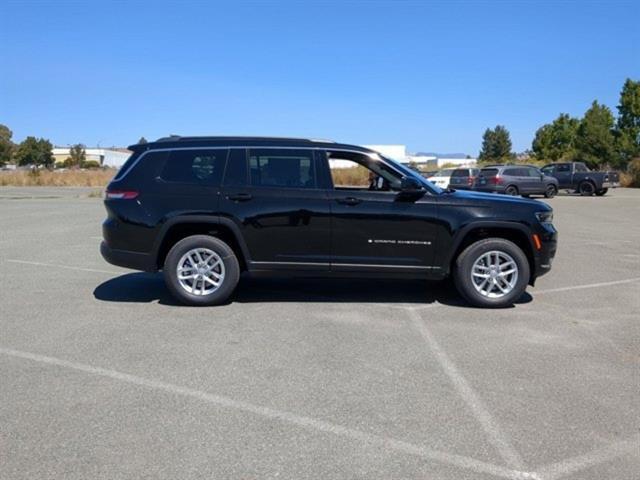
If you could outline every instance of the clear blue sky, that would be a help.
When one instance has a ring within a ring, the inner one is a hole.
[[[74,143],[109,146],[135,143],[142,134],[150,140],[169,134],[219,134],[301,136],[328,138],[351,143],[404,143],[413,151],[478,153],[484,128],[504,123],[511,132],[515,150],[529,149],[535,129],[562,112],[580,116],[595,98],[614,109],[625,77],[640,78],[640,2],[287,2],[184,2],[147,4],[142,2],[3,2],[0,6],[0,122],[9,125],[18,141],[29,135],[44,136],[59,145]]]

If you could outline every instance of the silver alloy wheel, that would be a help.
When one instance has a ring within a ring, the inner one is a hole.
[[[483,296],[490,298],[501,298],[508,294],[514,289],[518,279],[518,267],[514,259],[505,252],[495,250],[482,254],[474,263],[471,270],[471,280],[475,290]]]
[[[190,294],[202,296],[210,295],[217,290],[223,283],[225,276],[225,268],[221,257],[215,252],[206,248],[196,248],[189,251],[182,256],[177,266],[177,278],[181,287]]]

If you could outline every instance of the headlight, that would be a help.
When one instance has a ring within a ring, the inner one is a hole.
[[[535,215],[539,222],[544,225],[552,225],[553,221],[553,212],[551,211],[546,211],[544,212],[536,212]]]

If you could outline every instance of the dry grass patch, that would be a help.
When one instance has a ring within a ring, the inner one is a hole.
[[[77,170],[55,171],[42,170],[37,172],[23,171],[16,171],[0,172],[0,186],[60,186],[105,187],[116,173],[117,169],[101,169],[99,170]]]

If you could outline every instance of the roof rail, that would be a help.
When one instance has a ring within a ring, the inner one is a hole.
[[[169,135],[169,136],[160,138],[155,141],[159,143],[162,142],[191,141],[222,140],[252,140],[263,141],[267,140],[282,141],[314,142],[315,143],[337,143],[333,140],[290,137],[262,136],[191,136]]]

